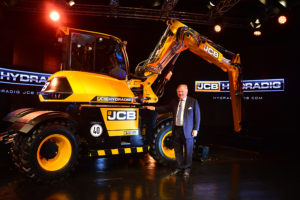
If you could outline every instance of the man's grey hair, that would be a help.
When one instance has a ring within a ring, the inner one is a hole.
[[[177,90],[179,87],[186,87],[184,88],[188,89],[188,85],[186,84],[180,84],[177,86]]]

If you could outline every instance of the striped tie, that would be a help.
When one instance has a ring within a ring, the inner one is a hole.
[[[180,100],[179,102],[177,115],[176,118],[176,125],[180,125],[181,127],[182,123],[181,125],[183,115],[182,114],[183,109],[181,108],[183,107],[182,104],[183,100]]]

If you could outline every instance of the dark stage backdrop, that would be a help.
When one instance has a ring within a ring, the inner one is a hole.
[[[244,134],[251,138],[257,138],[265,145],[272,147],[282,147],[292,149],[297,133],[296,116],[298,107],[296,103],[297,99],[297,77],[299,65],[298,59],[299,31],[293,28],[293,19],[290,23],[283,27],[271,23],[260,38],[255,38],[249,30],[225,28],[221,34],[215,34],[210,26],[187,24],[204,36],[206,36],[216,43],[235,53],[240,53],[243,68],[244,80],[260,80],[248,84],[246,88],[260,91],[245,92],[244,107],[244,115],[248,132]],[[54,45],[55,37],[55,29],[37,15],[26,15],[21,15],[2,16],[0,22],[2,27],[0,33],[1,38],[0,53],[0,68],[6,68],[51,74],[59,69],[59,53]],[[177,62],[172,79],[166,86],[164,96],[160,99],[159,104],[167,103],[171,98],[176,98],[176,86],[180,83],[187,83],[189,87],[189,94],[199,100],[202,120],[200,131],[200,137],[207,143],[223,140],[223,133],[235,136],[232,119],[231,106],[228,92],[206,92],[196,91],[196,81],[214,81],[220,83],[227,80],[227,75],[215,66],[208,63],[190,52],[186,51],[182,53]],[[68,22],[68,26],[112,34],[128,42],[127,49],[132,73],[136,65],[141,61],[147,58],[166,28],[165,22],[160,22],[88,17],[74,17]],[[41,86],[20,86],[12,84],[8,85],[2,82],[7,79],[2,73],[0,83],[0,112],[1,118],[11,110],[21,107],[31,107],[38,104],[37,94]],[[279,87],[277,79],[280,79],[280,90],[272,91]],[[40,85],[44,80],[38,80]]]

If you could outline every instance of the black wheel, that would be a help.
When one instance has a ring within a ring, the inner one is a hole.
[[[38,182],[53,182],[58,181],[70,175],[70,172],[73,171],[77,163],[79,151],[79,143],[74,133],[75,131],[74,127],[71,123],[63,121],[59,122],[48,122],[40,126],[31,133],[33,134],[19,135],[17,141],[12,149],[13,160],[22,172],[27,176]]]
[[[163,165],[174,165],[176,161],[175,158],[175,154],[173,145],[172,124],[172,120],[171,120],[160,123],[154,131],[153,137],[151,141],[151,145],[150,152],[151,156],[159,163]]]
[[[20,156],[19,158],[21,150],[19,149],[21,149],[21,145],[23,144],[22,142],[24,138],[24,137],[20,136],[22,135],[18,135],[14,138],[14,142],[11,148],[10,149],[11,156],[12,158],[12,163],[13,161],[14,165],[16,165],[19,170],[22,168],[19,166],[20,162],[19,162],[20,160]]]

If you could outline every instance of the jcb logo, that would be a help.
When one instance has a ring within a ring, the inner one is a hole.
[[[131,120],[135,120],[137,119],[137,115],[136,111],[130,110],[108,110],[107,113],[107,120],[110,121],[118,121]]]
[[[218,59],[219,57],[219,53],[212,48],[206,45],[204,47],[204,51],[208,52],[210,54],[216,58]]]
[[[220,82],[208,81],[196,81],[195,84],[195,91],[198,92],[209,92],[207,91],[211,92],[215,92],[220,91]]]

